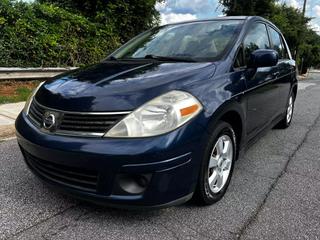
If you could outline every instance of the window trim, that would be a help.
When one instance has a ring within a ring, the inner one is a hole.
[[[247,62],[245,56],[245,47],[244,42],[246,38],[247,37],[249,32],[252,28],[253,25],[256,24],[263,24],[265,26],[268,39],[269,43],[269,47],[271,48],[271,39],[269,34],[268,27],[267,23],[263,21],[256,21],[251,24],[251,28],[249,29],[248,29],[243,38],[242,41],[241,45],[243,46],[244,56],[243,55],[244,59],[245,68],[247,68]]]
[[[274,30],[279,36],[280,38],[280,40],[284,50],[286,51],[286,56],[287,54],[288,58],[279,58],[279,60],[291,60],[292,58],[289,50],[287,45],[281,32],[276,29],[272,25],[268,24],[268,27],[267,27],[269,35],[270,35],[270,40],[272,44],[272,48],[274,51],[274,44],[271,37],[270,29]]]
[[[240,71],[246,69],[247,67],[245,63],[245,58],[244,54],[245,54],[244,50],[244,46],[243,43],[241,43],[238,48],[237,50],[234,58],[233,61],[232,69],[235,71]],[[242,60],[244,64],[244,65],[239,67],[235,67],[235,62],[236,64],[237,57],[240,52],[241,50],[242,52]]]
[[[234,55],[232,67],[233,71],[239,71],[243,70],[247,68],[247,65],[245,57],[245,53],[244,42],[251,28],[249,29],[247,29],[241,40],[241,43],[240,43],[235,55]],[[272,41],[270,32],[269,28],[271,28],[277,32],[279,34],[280,38],[285,50],[287,51],[288,59],[279,59],[282,60],[292,60],[292,56],[290,50],[286,41],[282,33],[279,31],[272,25],[268,22],[257,20],[252,23],[251,26],[254,24],[263,24],[265,25],[268,37],[270,48],[273,49],[273,41]],[[235,66],[235,62],[237,58],[239,52],[242,47],[243,54],[243,58],[244,66],[236,68]]]

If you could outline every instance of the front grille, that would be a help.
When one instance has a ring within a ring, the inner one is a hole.
[[[103,133],[107,130],[111,128],[115,123],[119,121],[119,119],[124,117],[124,115],[86,115],[68,114],[64,114],[60,126],[59,125],[60,130],[71,131],[92,132]]]
[[[30,168],[43,177],[53,182],[74,188],[85,191],[92,192],[97,192],[98,177],[98,173],[94,171],[84,170],[86,169],[75,168],[45,161],[34,156],[25,151],[23,151],[26,161]]]
[[[28,116],[37,127],[43,128],[43,122],[44,116],[46,112],[52,112],[56,115],[59,115],[58,121],[54,131],[56,134],[60,134],[74,136],[95,136],[97,137],[102,136],[118,122],[126,116],[130,112],[111,112],[105,113],[99,112],[87,113],[69,112],[48,108],[40,104],[34,99],[31,104]]]
[[[42,106],[36,103],[35,99],[31,104],[29,111],[29,116],[37,126],[40,127],[42,126],[43,118],[43,117],[45,113],[45,108]]]

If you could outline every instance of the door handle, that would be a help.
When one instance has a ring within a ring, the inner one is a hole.
[[[280,73],[279,71],[272,73],[272,76],[276,78],[277,77],[281,74]]]

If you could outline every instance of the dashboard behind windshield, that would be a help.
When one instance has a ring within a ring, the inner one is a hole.
[[[184,58],[192,59],[200,61],[206,61],[219,60],[224,54],[226,50],[230,47],[237,37],[241,29],[243,22],[242,20],[218,20],[216,21],[207,21],[168,25],[152,29],[142,34],[130,41],[114,53],[113,56],[118,59],[142,59],[153,54],[153,56]]]

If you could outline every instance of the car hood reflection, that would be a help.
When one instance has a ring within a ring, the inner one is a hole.
[[[111,61],[101,63],[60,75],[44,84],[38,92],[36,98],[40,103],[48,107],[69,111],[113,111],[132,110],[155,97],[161,94],[174,89],[179,89],[193,92],[191,86],[196,82],[210,78],[213,74],[215,69],[214,63],[179,63],[157,62],[133,61],[123,62]]]

